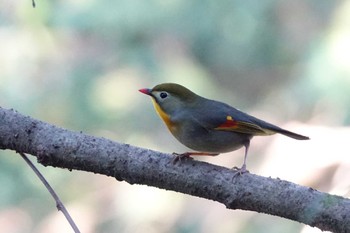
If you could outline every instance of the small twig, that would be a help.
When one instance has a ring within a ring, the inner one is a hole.
[[[36,6],[35,0],[32,0],[32,5],[34,9]]]
[[[73,229],[75,233],[80,233],[80,231],[76,225],[74,221],[71,217],[69,213],[61,201],[58,196],[50,185],[44,177],[40,172],[28,158],[24,153],[19,152],[19,153],[26,162],[31,168],[34,172],[39,178],[54,199],[55,200],[57,209],[62,212]]]

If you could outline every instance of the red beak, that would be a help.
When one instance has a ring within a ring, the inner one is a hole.
[[[143,89],[139,89],[140,92],[147,95],[151,95],[151,89],[145,88]]]

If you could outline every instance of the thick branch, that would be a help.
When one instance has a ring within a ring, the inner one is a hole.
[[[230,209],[240,209],[261,212],[286,218],[325,230],[336,232],[350,232],[350,200],[340,197],[317,191],[311,188],[301,186],[282,180],[263,177],[248,173],[236,177],[233,170],[194,160],[189,160],[173,165],[171,155],[116,142],[63,129],[47,123],[22,115],[15,111],[0,108],[0,149],[8,149],[31,154],[37,157],[39,163],[55,167],[88,171],[114,177],[119,181],[123,180],[131,184],[143,184],[184,193],[220,202]]]

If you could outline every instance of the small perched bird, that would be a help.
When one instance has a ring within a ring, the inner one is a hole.
[[[176,160],[193,155],[208,155],[212,156],[236,150],[244,146],[245,150],[244,162],[241,168],[235,168],[241,173],[247,172],[246,167],[247,154],[252,136],[260,136],[271,135],[277,133],[299,140],[308,140],[309,137],[294,133],[254,117],[224,103],[199,96],[188,89],[178,84],[172,83],[164,83],[157,85],[151,89],[146,88],[138,90],[141,92],[152,97],[153,102],[155,109],[168,128],[175,138],[183,144],[197,152],[188,152],[181,154],[177,154]]]

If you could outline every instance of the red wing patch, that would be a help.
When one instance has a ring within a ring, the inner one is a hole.
[[[233,119],[231,116],[227,116],[226,119],[226,120],[223,124],[219,125],[216,129],[220,130],[221,129],[225,129],[229,128],[232,129],[238,127],[238,122],[234,120]]]
[[[257,135],[270,135],[276,133],[273,131],[261,128],[259,125],[252,123],[240,121],[237,121],[232,118],[232,116],[226,116],[226,121],[222,124],[215,128],[215,130],[230,131],[248,134]]]

